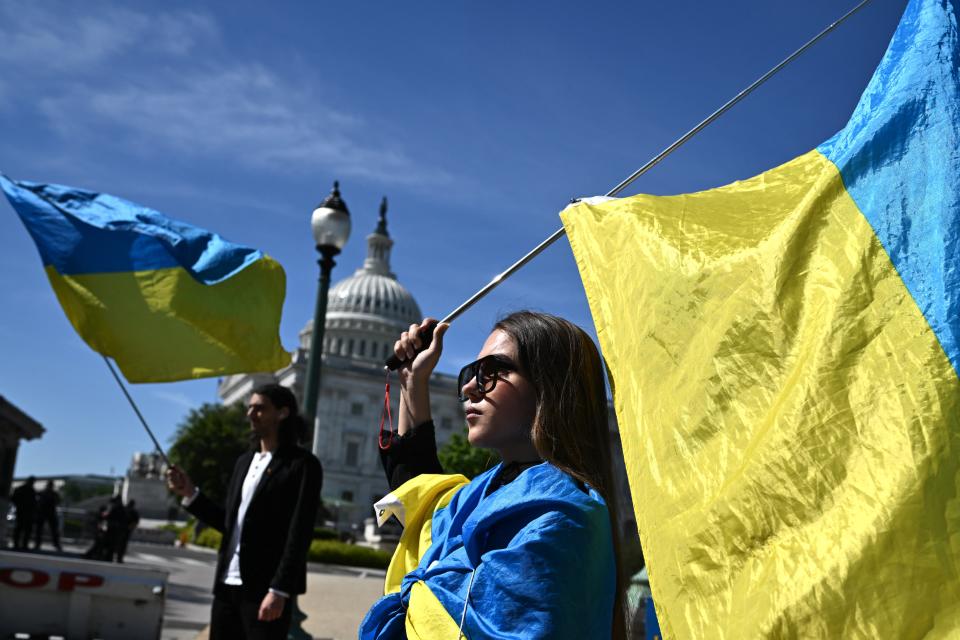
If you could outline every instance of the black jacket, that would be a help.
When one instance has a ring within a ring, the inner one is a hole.
[[[295,446],[284,446],[275,451],[255,490],[245,515],[240,542],[240,570],[245,596],[259,599],[271,588],[293,595],[306,592],[306,558],[312,535],[322,484],[322,466],[310,452]],[[214,587],[223,579],[232,555],[230,541],[241,499],[241,489],[254,454],[250,451],[239,457],[232,474],[225,509],[199,492],[187,508],[192,515],[224,534],[219,551]]]

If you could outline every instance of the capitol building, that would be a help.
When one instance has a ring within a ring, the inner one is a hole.
[[[336,516],[339,525],[360,525],[373,515],[372,505],[390,491],[379,460],[378,430],[384,399],[385,376],[383,365],[400,333],[423,318],[417,302],[391,270],[390,257],[394,243],[387,229],[387,206],[384,198],[375,230],[367,236],[367,258],[353,274],[330,288],[325,325],[320,390],[312,451],[322,463],[324,474],[322,494],[324,505]],[[307,372],[307,360],[314,329],[311,319],[299,333],[299,344],[289,366],[273,373],[233,375],[222,379],[217,393],[224,404],[247,401],[253,387],[266,382],[277,382],[292,389],[302,399]],[[463,410],[457,398],[457,377],[435,372],[431,379],[432,412],[436,428],[438,446],[442,447],[454,433],[462,433],[465,426]],[[392,411],[396,425],[399,396],[396,374],[392,374],[391,395]]]

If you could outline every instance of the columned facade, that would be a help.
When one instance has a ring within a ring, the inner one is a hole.
[[[387,204],[384,198],[376,227],[367,237],[367,255],[362,265],[330,289],[325,324],[320,392],[316,411],[318,432],[314,439],[314,452],[324,467],[323,502],[342,529],[356,526],[360,535],[364,519],[373,516],[372,504],[388,492],[378,453],[378,429],[384,400],[385,380],[383,365],[400,333],[423,318],[417,302],[391,270],[390,259],[394,243],[387,229]],[[266,382],[277,382],[292,389],[301,399],[306,376],[306,362],[313,333],[313,323],[311,319],[300,332],[298,348],[288,366],[278,371],[260,374],[231,376],[221,381],[217,392],[224,403],[245,402],[254,386]],[[436,372],[430,381],[438,443],[441,447],[453,433],[460,433],[465,425],[462,407],[457,399],[456,377]],[[391,411],[396,425],[399,398],[396,374],[391,374]]]

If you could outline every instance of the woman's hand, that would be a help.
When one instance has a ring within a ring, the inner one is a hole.
[[[448,323],[438,323],[435,319],[427,318],[421,323],[411,325],[408,331],[402,333],[394,346],[394,352],[403,363],[398,370],[401,390],[401,397],[398,424],[398,434],[403,435],[410,429],[431,419],[429,391],[429,379],[440,358],[443,344],[443,336],[449,327]],[[435,326],[433,338],[429,346],[421,352],[417,352],[424,344],[418,336],[420,329]]]
[[[176,494],[184,498],[192,496],[195,490],[195,486],[187,474],[174,465],[169,468],[166,473],[167,479],[167,484],[169,489]]]
[[[405,386],[408,382],[423,383],[429,380],[430,375],[438,363],[442,350],[443,335],[450,326],[446,323],[438,323],[434,318],[425,318],[421,324],[412,323],[408,330],[402,333],[394,346],[395,355],[403,362],[399,370],[401,386]],[[423,345],[423,341],[419,337],[419,331],[435,326],[433,339],[428,347],[420,353],[416,353]]]

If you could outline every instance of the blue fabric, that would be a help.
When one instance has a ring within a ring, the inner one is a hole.
[[[960,170],[960,67],[956,2],[949,0],[911,0],[886,53],[846,127],[817,149],[838,166],[847,190],[873,228],[917,304],[925,316],[956,371],[960,374]]]
[[[201,283],[212,284],[225,280],[263,256],[260,251],[228,242],[216,234],[166,217],[161,213],[113,196],[57,185],[10,180],[0,173],[0,185],[36,243],[45,266],[52,266],[62,275],[143,271],[175,267],[182,267]]]
[[[644,605],[644,618],[645,640],[662,640],[662,633],[656,613],[655,606],[652,598],[647,598]]]
[[[433,541],[416,570],[406,576],[400,593],[386,595],[369,611],[360,628],[360,640],[405,638],[403,622],[412,584],[423,580],[455,622],[460,623],[471,575],[475,571],[463,633],[471,640],[486,638],[546,638],[558,640],[610,637],[616,584],[616,573],[608,511],[602,497],[593,490],[583,491],[571,477],[546,462],[525,470],[518,478],[486,497],[484,491],[501,466],[486,472],[458,491],[448,506],[435,512],[431,531]]]

